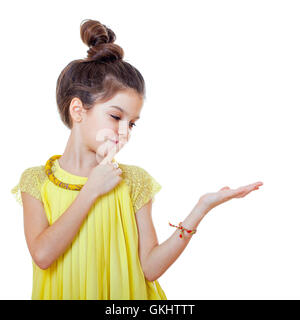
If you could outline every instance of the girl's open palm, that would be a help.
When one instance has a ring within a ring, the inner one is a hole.
[[[222,188],[217,192],[206,193],[200,198],[198,203],[202,205],[204,204],[207,209],[210,210],[215,207],[231,199],[236,198],[240,198],[244,197],[252,191],[257,190],[260,188],[258,187],[264,184],[260,181],[255,183],[244,186],[242,186],[236,189],[230,189],[230,187],[226,186]]]

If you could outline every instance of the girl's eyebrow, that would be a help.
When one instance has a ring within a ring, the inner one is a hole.
[[[116,108],[122,112],[126,114],[127,114],[127,112],[123,110],[123,109],[118,106],[112,106],[110,107]],[[139,116],[134,119],[139,119],[140,117]]]

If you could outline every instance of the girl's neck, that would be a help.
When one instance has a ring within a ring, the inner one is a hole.
[[[68,172],[75,175],[82,176],[88,176],[90,172],[94,167],[98,165],[96,157],[96,153],[85,145],[81,139],[80,135],[71,130],[71,134],[70,135],[66,146],[64,152],[60,158],[58,159],[60,167]]]

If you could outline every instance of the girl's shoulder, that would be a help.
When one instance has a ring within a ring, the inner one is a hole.
[[[46,173],[45,172],[45,168],[44,164],[39,166],[35,166],[27,168],[22,172],[19,180],[18,184],[14,186],[11,190],[11,192],[15,197],[15,198],[19,204],[23,205],[22,203],[21,192],[26,192],[28,193],[37,199],[41,201],[42,201],[41,196],[40,190],[41,186],[47,177]]]
[[[130,190],[130,194],[135,212],[136,212],[145,204],[151,199],[154,203],[156,193],[161,190],[162,186],[160,184],[148,171],[141,167],[136,165],[129,164],[119,163],[119,167],[121,168],[122,172],[121,176],[129,186]]]

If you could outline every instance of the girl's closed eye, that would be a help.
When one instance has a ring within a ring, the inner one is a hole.
[[[117,120],[120,120],[121,118],[117,116],[112,115],[110,116]],[[134,126],[136,126],[136,124],[134,123],[132,123],[130,124],[131,128]]]

